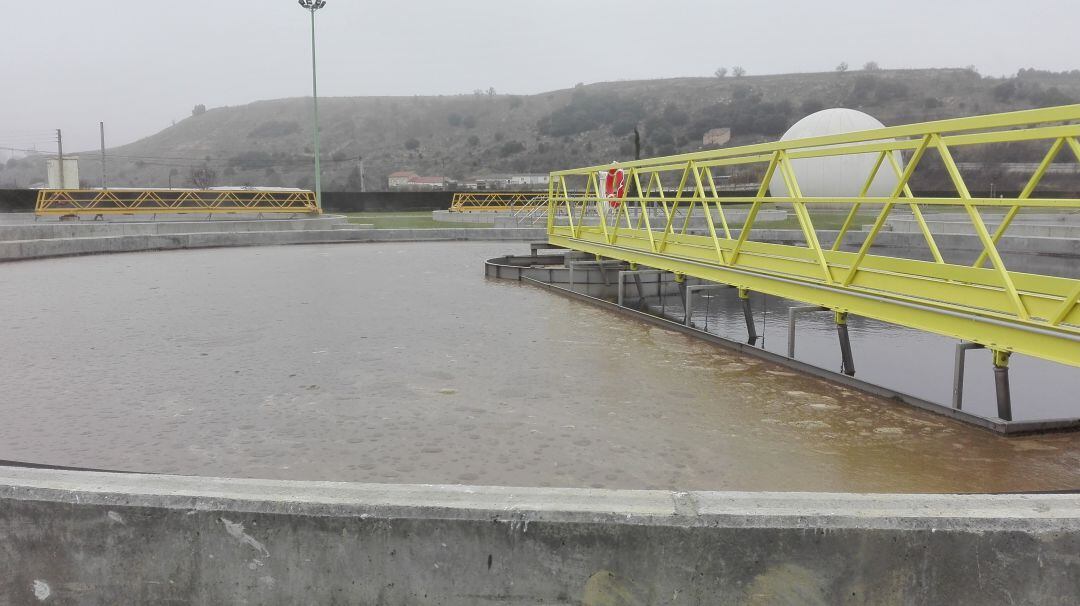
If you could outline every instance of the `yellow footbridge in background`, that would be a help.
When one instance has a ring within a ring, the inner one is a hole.
[[[38,192],[35,211],[37,215],[90,215],[191,213],[195,214],[246,213],[318,213],[314,191],[283,189],[143,189],[121,188],[114,189],[73,190],[67,189],[43,189]]]
[[[1060,107],[947,120],[789,141],[785,141],[552,172],[547,199],[547,228],[550,244],[736,287],[744,298],[751,290],[827,308],[843,323],[848,313],[960,339],[992,349],[996,367],[1005,368],[1012,351],[1080,367],[1080,280],[1009,271],[996,246],[1018,214],[1032,208],[1041,213],[1080,212],[1080,199],[1037,197],[1037,188],[1054,159],[1080,162],[1080,104]],[[952,154],[955,149],[971,146],[1018,144],[1039,144],[1045,154],[1020,194],[1010,198],[973,198]],[[817,197],[802,194],[795,169],[801,159],[865,154],[874,159],[861,189],[846,196]],[[979,239],[982,253],[973,265],[946,262],[924,215],[946,209],[963,213]],[[870,254],[873,245],[891,213],[899,207],[908,210],[921,228],[927,249],[926,260]],[[759,211],[765,206],[791,209],[805,244],[787,245],[754,240],[753,227]],[[934,162],[944,169],[955,188],[955,197],[921,197],[907,185],[917,168]],[[725,171],[756,165],[762,177],[753,196],[719,196],[718,183]],[[832,242],[824,243],[810,213],[822,205],[843,206],[848,217]],[[623,197],[606,192],[605,176],[615,165],[624,172],[626,187]],[[875,197],[868,195],[879,171],[890,171],[891,194]],[[991,232],[981,214],[988,208],[1005,213],[1002,222]],[[852,232],[858,212],[875,213],[868,231]],[[856,252],[841,251],[841,243],[855,232],[864,236]],[[784,195],[770,195],[770,183],[784,184]],[[730,217],[732,206],[741,206],[739,225]],[[699,228],[690,229],[695,216]]]
[[[492,192],[458,192],[453,195],[449,211],[454,212],[472,212],[476,211],[497,212],[525,212],[542,208],[548,204],[548,197],[545,192],[527,193]]]

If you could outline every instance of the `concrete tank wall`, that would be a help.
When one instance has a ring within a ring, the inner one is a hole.
[[[1069,604],[1080,590],[1080,496],[870,495],[632,491],[544,488],[391,485],[253,480],[0,468],[0,603],[397,604],[536,604],[635,605],[658,604]]]

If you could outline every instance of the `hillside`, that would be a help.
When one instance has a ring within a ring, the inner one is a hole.
[[[461,180],[502,172],[542,172],[633,157],[633,128],[640,127],[643,157],[703,149],[702,134],[716,127],[732,128],[731,146],[774,139],[802,116],[825,107],[846,106],[869,112],[886,125],[1070,103],[1080,101],[1080,71],[1054,73],[1025,70],[1011,78],[986,78],[966,69],[928,69],[608,82],[526,96],[481,93],[453,96],[320,98],[325,190],[358,189],[357,157],[364,156],[367,190],[385,188],[387,174],[402,169]],[[310,99],[292,98],[210,109],[142,140],[109,151],[110,186],[162,186],[190,185],[193,169],[209,168],[215,183],[311,187]],[[25,186],[43,179],[42,158],[18,160],[0,169],[0,186]],[[95,151],[81,154],[81,175],[86,186],[99,186],[100,165]]]

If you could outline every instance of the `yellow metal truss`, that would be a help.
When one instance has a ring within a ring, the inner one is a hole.
[[[1020,210],[1078,212],[1080,198],[1037,198],[1032,195],[1058,153],[1067,147],[1080,163],[1080,104],[1059,107],[963,118],[625,162],[618,165],[627,172],[628,188],[622,204],[612,205],[602,194],[597,176],[610,165],[552,172],[549,184],[547,230],[552,244],[696,277],[982,344],[998,352],[1017,352],[1080,367],[1080,280],[1008,271],[996,245]],[[1013,198],[973,198],[950,151],[961,146],[1009,143],[1047,141],[1049,149],[1020,194]],[[877,159],[860,192],[847,198],[803,196],[792,160],[873,153]],[[981,244],[982,253],[973,265],[946,263],[925,219],[925,212],[951,206],[963,210]],[[931,261],[869,254],[894,207],[908,207],[924,238]],[[791,208],[803,236],[804,246],[754,241],[751,231],[763,206]],[[935,151],[956,190],[955,197],[919,197],[907,185],[929,150]],[[754,196],[719,196],[715,170],[746,165],[765,167]],[[823,246],[808,209],[824,204],[844,206],[849,213],[830,247]],[[851,235],[858,210],[870,208],[878,212],[856,253],[841,250],[842,241]],[[883,169],[895,172],[897,183],[888,197],[867,196],[876,174]],[[1004,218],[992,234],[980,214],[983,207],[1006,210]],[[734,205],[748,207],[743,225],[737,234],[724,211]],[[786,184],[787,196],[771,196],[768,189],[775,175]],[[707,233],[695,233],[690,228],[694,213],[703,218]],[[906,167],[897,158],[903,153],[908,157]]]
[[[453,196],[449,210],[455,212],[490,211],[494,212],[513,211],[520,211],[541,208],[549,202],[547,196],[544,192],[528,193],[474,192],[457,192]]]
[[[126,189],[85,190],[45,189],[38,192],[35,211],[38,215],[119,214],[215,213],[257,212],[262,213],[317,213],[314,192],[302,190],[269,190],[247,189],[222,190],[164,189]]]

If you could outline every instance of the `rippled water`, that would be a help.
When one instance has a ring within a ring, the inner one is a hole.
[[[849,331],[858,378],[951,407],[956,339],[950,338],[856,316],[849,318]],[[1013,415],[1015,420],[1042,420],[1080,417],[1080,369],[1018,354],[1010,359],[1010,377]],[[839,343],[832,313],[800,314],[797,319],[796,359],[838,372],[841,366]],[[746,329],[741,304],[733,290],[695,295],[694,320],[698,326],[732,339],[746,340]],[[967,353],[964,387],[963,406],[966,411],[988,417],[997,417],[996,398],[991,353],[985,349]],[[758,333],[765,335],[765,349],[787,355],[788,308],[803,303],[753,294],[752,303]],[[1070,259],[1016,255],[1009,266],[1021,271],[1080,278],[1080,265]],[[681,300],[669,296],[663,300],[668,313],[681,319],[683,312]],[[971,263],[973,253],[954,262]],[[648,301],[655,305],[661,301],[651,296]]]
[[[64,465],[208,475],[357,481],[735,490],[862,491],[994,491],[1080,488],[1080,434],[1008,438],[860,394],[525,285],[483,278],[483,259],[524,250],[522,243],[354,244],[145,253],[0,264],[0,372],[0,458]]]

